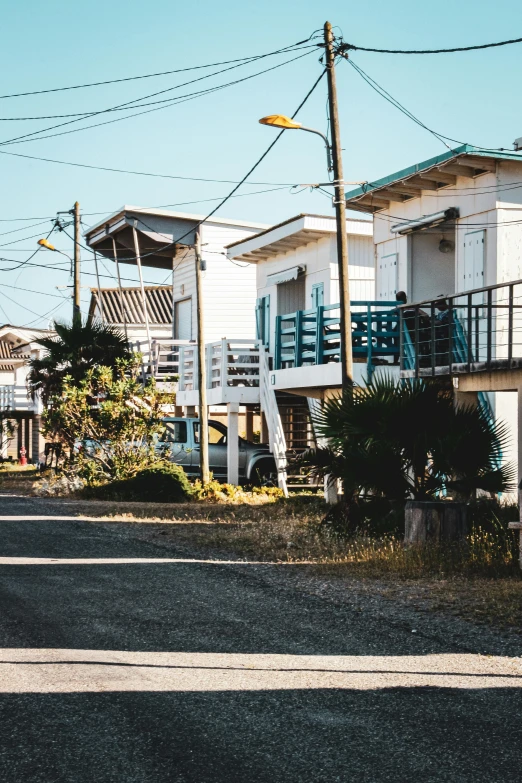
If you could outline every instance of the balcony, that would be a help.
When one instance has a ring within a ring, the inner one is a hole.
[[[229,403],[248,404],[260,403],[260,348],[258,340],[238,339],[223,339],[205,345],[205,353],[207,388],[207,405],[217,405]],[[179,380],[176,401],[178,405],[199,405],[198,366],[197,344],[179,346]]]
[[[313,390],[339,387],[341,383],[340,352],[341,341],[340,330],[340,305],[334,304],[277,317],[276,322],[274,366],[271,375],[271,383],[275,389],[286,389],[299,388],[303,394],[306,388],[309,396],[317,396]],[[398,371],[400,342],[399,317],[396,302],[370,301],[351,301],[352,329],[352,348],[354,363],[354,381],[359,383],[370,380],[377,366],[386,366],[390,372]]]
[[[401,317],[401,377],[423,377],[446,376],[494,371],[510,371],[522,368],[522,280],[473,290],[451,296],[413,304],[404,305],[399,308]]]
[[[35,403],[29,398],[26,386],[18,386],[14,385],[0,385],[0,411],[5,412],[37,414],[41,413],[41,404],[38,399]]]

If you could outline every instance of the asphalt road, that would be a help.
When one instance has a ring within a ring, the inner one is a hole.
[[[522,780],[521,660],[505,655],[484,656],[446,639],[439,623],[431,633],[413,631],[411,624],[299,591],[281,566],[211,562],[140,540],[133,525],[83,522],[61,514],[45,519],[46,504],[1,497],[0,506],[0,781],[15,782],[219,783],[409,782],[448,781],[490,783]]]

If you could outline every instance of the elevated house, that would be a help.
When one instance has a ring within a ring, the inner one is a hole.
[[[505,458],[518,460],[520,480],[522,472],[522,154],[491,151],[464,145],[367,184],[346,194],[347,207],[373,216],[376,265],[376,299],[389,299],[396,289],[406,290],[410,304],[402,308],[400,373],[402,377],[437,377],[454,386],[458,398],[484,405],[498,418],[508,423],[513,431],[514,448]]]
[[[13,436],[6,438],[3,428],[0,446],[2,459],[11,458],[17,461],[20,457],[20,449],[24,448],[29,462],[37,463],[44,460],[44,441],[41,431],[41,402],[37,400],[33,402],[29,397],[26,384],[30,359],[40,357],[44,351],[35,341],[40,338],[51,335],[50,331],[4,324],[0,329],[0,409],[3,421],[11,421]]]
[[[256,272],[256,339],[250,342],[225,338],[214,345],[207,346],[207,358],[209,394],[214,404],[223,405],[237,404],[260,405],[262,413],[262,439],[269,442],[278,467],[280,485],[286,487],[287,456],[302,450],[313,442],[309,411],[324,397],[340,389],[339,291],[336,240],[336,223],[334,218],[315,215],[299,215],[289,220],[229,245],[226,252],[232,261],[250,266]],[[374,302],[374,258],[371,220],[348,220],[346,225],[350,260],[353,344],[356,380],[361,381],[386,364],[390,371],[398,373],[398,319],[394,302]],[[195,402],[198,388],[182,373],[180,398]]]

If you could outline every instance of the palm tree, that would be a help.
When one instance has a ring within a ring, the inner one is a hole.
[[[340,397],[328,399],[314,422],[317,433],[328,441],[328,446],[308,451],[302,459],[317,474],[342,480],[344,487],[345,501],[349,504],[361,494],[403,501],[409,498],[424,500],[436,498],[444,491],[456,493],[461,497],[470,497],[477,488],[496,493],[513,489],[514,467],[500,464],[508,439],[508,428],[490,419],[481,407],[455,407],[451,394],[437,385],[419,381],[397,382],[381,376],[365,387],[358,387]]]
[[[114,327],[97,321],[88,321],[84,323],[75,320],[71,325],[58,322],[53,323],[56,336],[41,339],[36,342],[46,350],[44,357],[30,360],[30,371],[27,381],[29,391],[33,399],[40,395],[45,405],[54,394],[60,393],[64,376],[71,376],[76,383],[82,380],[89,369],[100,365],[114,367],[119,359],[129,358],[131,353],[126,336]]]

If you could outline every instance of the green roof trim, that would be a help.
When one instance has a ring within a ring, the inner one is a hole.
[[[482,157],[500,159],[508,159],[522,161],[522,154],[514,152],[504,152],[477,148],[471,145],[466,144],[429,159],[362,186],[345,194],[346,202],[372,192],[393,183],[446,162],[461,155],[472,155],[478,157]]]

